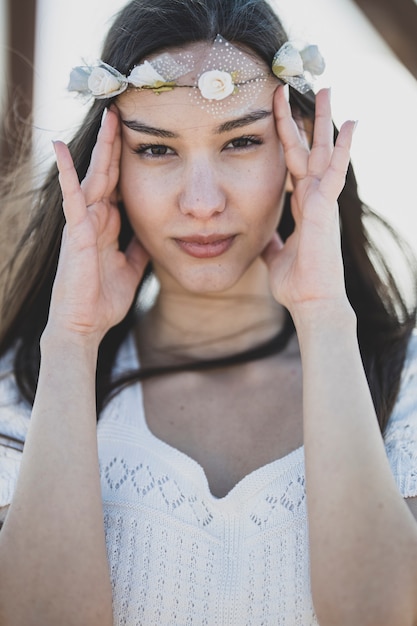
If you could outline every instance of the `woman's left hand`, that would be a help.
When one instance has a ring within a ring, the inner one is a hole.
[[[270,271],[271,289],[276,300],[287,308],[294,317],[314,308],[345,305],[347,301],[345,289],[340,240],[339,214],[337,200],[343,188],[350,157],[350,149],[355,123],[350,121],[343,124],[334,146],[329,90],[321,90],[316,97],[316,115],[311,150],[308,145],[304,131],[300,129],[293,117],[282,87],[278,87],[274,100],[274,110],[278,134],[283,145],[287,167],[292,180],[293,188],[291,206],[295,224],[294,231],[284,244],[276,234],[263,253],[263,257]]]

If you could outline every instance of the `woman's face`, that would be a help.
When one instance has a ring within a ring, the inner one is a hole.
[[[173,289],[202,294],[226,292],[236,286],[243,288],[253,265],[260,262],[259,256],[271,238],[278,224],[282,210],[286,173],[283,150],[277,134],[272,109],[272,100],[276,82],[261,83],[256,99],[238,113],[222,113],[221,117],[214,116],[190,101],[189,88],[179,88],[157,95],[150,91],[131,90],[119,97],[117,103],[122,122],[122,148],[120,182],[120,192],[133,230],[150,255],[162,289]]]

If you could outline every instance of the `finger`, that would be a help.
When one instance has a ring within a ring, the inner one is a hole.
[[[267,266],[270,267],[275,259],[276,259],[279,253],[283,247],[283,243],[278,233],[276,231],[273,237],[263,251],[261,257]]]
[[[316,96],[316,108],[312,147],[308,167],[309,175],[319,178],[322,176],[329,166],[333,149],[333,126],[331,113],[330,96],[330,89],[322,89]]]
[[[120,159],[121,141],[118,132],[119,119],[117,115],[114,111],[108,110],[103,119],[101,127],[98,134],[96,144],[93,150],[89,167],[87,171],[86,176],[81,185],[82,190],[85,194],[87,205],[90,205],[109,197],[113,191],[118,179],[118,164]]]
[[[329,167],[321,180],[320,187],[321,192],[325,195],[336,200],[340,194],[345,184],[346,175],[350,160],[350,152],[353,135],[357,123],[353,121],[348,121],[343,124],[338,135],[331,159]]]
[[[289,103],[285,97],[284,88],[281,86],[276,89],[274,100],[274,111],[278,134],[283,146],[287,166],[292,176],[296,179],[304,178],[307,174],[309,151],[304,138],[298,127],[296,122],[292,116],[291,109]]]
[[[87,211],[84,195],[81,189],[77,173],[75,169],[69,149],[62,141],[55,141],[54,146],[59,174],[59,181],[63,197],[63,209],[66,221],[69,227],[73,226],[81,222],[85,218]]]
[[[109,168],[109,189],[110,193],[115,189],[117,185],[119,180],[120,170],[120,163],[122,144],[121,134],[120,117],[118,110],[113,104],[109,110],[116,115],[117,119],[116,135],[114,140],[111,160]]]

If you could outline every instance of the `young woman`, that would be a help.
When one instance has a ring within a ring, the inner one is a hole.
[[[56,142],[57,165],[39,190],[26,198],[32,212],[28,228],[8,266],[0,341],[3,371],[0,387],[0,494],[4,523],[0,536],[0,624],[84,625],[342,625],[415,626],[417,617],[417,340],[414,335],[415,303],[407,302],[367,233],[376,218],[360,202],[348,154],[355,123],[347,122],[334,134],[328,91],[309,91],[305,69],[318,73],[323,63],[314,47],[298,52],[288,42],[278,18],[265,0],[134,0],[123,9],[110,30],[99,65],[75,69],[70,88],[94,99],[84,123],[69,147]]]

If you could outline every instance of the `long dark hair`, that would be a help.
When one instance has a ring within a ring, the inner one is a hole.
[[[397,397],[408,341],[416,322],[415,275],[410,272],[411,288],[409,302],[404,296],[384,257],[369,235],[374,229],[385,232],[406,258],[405,246],[391,228],[360,201],[353,169],[350,165],[345,187],[339,199],[341,232],[347,294],[358,320],[358,339],[366,373],[382,432],[385,427]],[[174,46],[182,46],[199,41],[212,41],[218,33],[231,42],[248,47],[270,66],[275,52],[288,39],[281,23],[269,4],[263,0],[133,0],[118,14],[105,42],[102,59],[124,74],[150,54]],[[40,361],[39,340],[46,323],[51,292],[56,270],[64,220],[61,207],[62,199],[55,165],[44,183],[31,199],[32,217],[12,259],[7,265],[8,277],[3,308],[0,338],[0,354],[16,344],[15,371],[18,385],[24,397],[32,403],[36,388]],[[117,349],[136,321],[134,304],[125,319],[108,332],[100,347],[97,374],[97,399],[99,411],[112,394],[126,384],[167,371],[174,371],[172,367],[132,372],[115,382],[110,376]],[[69,145],[80,180],[85,176],[98,132],[103,111],[109,101],[96,100],[89,111],[82,126]],[[179,366],[180,369],[198,369],[239,363],[279,351],[294,328],[288,316],[285,336],[279,335],[268,342],[249,351],[214,361],[203,361]],[[291,89],[290,99],[294,112],[305,119],[314,120],[315,99],[312,91],[303,96]],[[294,228],[288,196],[279,229],[284,241]],[[123,250],[132,234],[123,206],[119,206],[123,220],[119,243]],[[152,271],[150,266],[138,290],[137,301],[141,300],[142,286]],[[411,257],[407,257],[403,269],[410,271]]]

